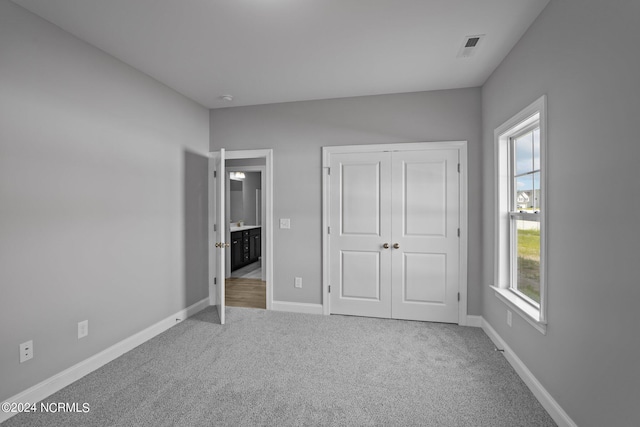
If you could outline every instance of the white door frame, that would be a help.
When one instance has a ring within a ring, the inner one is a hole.
[[[328,292],[330,276],[330,244],[329,239],[330,209],[330,182],[329,177],[330,155],[340,153],[357,153],[395,151],[410,151],[440,149],[455,149],[459,150],[460,172],[460,242],[459,289],[460,295],[458,324],[464,326],[468,325],[467,316],[467,264],[468,242],[468,208],[467,141],[443,141],[439,142],[427,142],[384,144],[339,146],[322,147],[322,264],[323,314],[330,315],[330,297]]]
[[[255,172],[261,172],[261,188],[266,188],[266,166],[260,165],[255,165],[253,166],[226,166],[225,178],[226,182],[226,215],[229,215],[230,211],[230,179],[229,175],[230,171]],[[266,234],[265,226],[261,223],[261,254],[265,252]],[[263,224],[266,217],[265,208],[266,192],[262,193],[261,208],[262,206],[261,216]],[[226,270],[227,274],[231,274],[231,259],[229,251],[228,254],[226,264]],[[227,228],[227,241],[231,242],[230,235],[231,231],[229,226]],[[262,269],[262,280],[266,282],[266,269]]]
[[[265,274],[266,290],[266,310],[272,309],[273,301],[273,149],[259,149],[257,150],[240,150],[226,151],[225,156],[226,160],[240,159],[261,158],[265,159],[263,178],[264,205],[265,215],[263,219],[262,247],[263,273]],[[214,285],[211,281],[210,286],[210,296]]]

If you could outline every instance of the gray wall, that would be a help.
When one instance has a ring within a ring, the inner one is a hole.
[[[321,147],[338,145],[457,140],[469,140],[469,313],[481,314],[480,289],[479,282],[482,258],[480,238],[481,190],[481,139],[480,88],[387,95],[218,109],[211,111],[211,149],[250,149],[273,148],[274,155],[274,300],[321,304]],[[291,229],[278,229],[279,218],[291,218]],[[302,289],[294,288],[294,276],[304,277]]]
[[[153,80],[8,1],[0,1],[0,400],[6,399],[99,352],[207,296],[201,240],[197,238],[207,204],[202,161],[184,150],[206,152],[209,141],[209,111]],[[33,338],[35,358],[23,364],[18,364],[18,344]],[[200,258],[190,269],[194,275],[185,277],[185,255],[196,252]],[[89,337],[77,340],[77,322],[89,319]],[[201,182],[200,187],[185,195],[188,183]],[[184,218],[189,218],[195,230],[187,227]]]
[[[623,426],[640,425],[638,406],[640,399],[640,333],[638,259],[640,192],[638,121],[640,114],[640,66],[637,43],[640,39],[640,1],[553,0],[483,87],[484,199],[484,246],[483,315],[579,426]],[[543,336],[518,317],[513,316],[513,328],[506,327],[506,308],[488,287],[493,281],[493,210],[494,190],[493,129],[543,94],[548,94],[548,202],[548,334]]]

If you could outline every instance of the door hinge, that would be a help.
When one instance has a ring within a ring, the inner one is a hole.
[[[457,231],[457,236],[460,237],[460,228],[458,228]]]
[[[217,176],[217,171],[214,171],[214,178],[218,177]]]
[[[328,289],[328,293],[332,292],[331,291],[331,287],[329,284]]]
[[[217,224],[214,224],[213,227],[213,231],[216,232],[217,230]]]
[[[460,293],[458,292],[457,296],[457,300],[460,301]]]
[[[330,175],[330,167],[328,167],[327,170],[327,174]]]
[[[457,168],[457,172],[460,173],[461,168],[460,163],[458,163]]]
[[[217,283],[217,277],[214,277],[214,285],[218,284]]]
[[[330,227],[327,227],[327,233],[330,234]]]

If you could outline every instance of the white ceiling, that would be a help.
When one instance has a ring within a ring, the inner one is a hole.
[[[212,108],[306,100],[481,86],[550,0],[13,0],[18,4],[145,73],[203,105]],[[455,58],[466,35],[487,34],[476,54],[470,58]],[[220,97],[227,94],[235,96],[233,102],[225,102]]]

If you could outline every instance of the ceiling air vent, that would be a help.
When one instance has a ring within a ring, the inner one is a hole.
[[[457,55],[458,58],[467,58],[473,56],[481,45],[483,40],[485,36],[484,34],[480,35],[466,36],[460,49]]]

